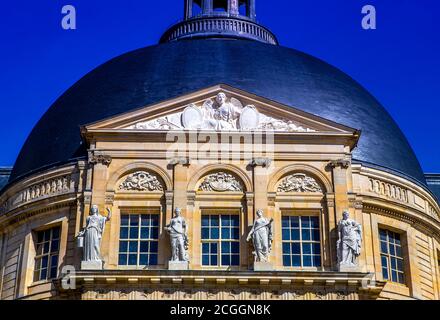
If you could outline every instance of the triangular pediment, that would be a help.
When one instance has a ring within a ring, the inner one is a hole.
[[[148,106],[114,117],[85,126],[86,131],[103,130],[138,131],[155,131],[160,132],[174,130],[238,131],[260,131],[269,130],[281,133],[300,133],[304,134],[321,132],[332,133],[343,133],[354,134],[356,130],[305,112],[298,109],[275,102],[226,85],[218,85],[153,105]]]

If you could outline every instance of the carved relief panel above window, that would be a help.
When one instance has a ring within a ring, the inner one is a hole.
[[[303,173],[296,173],[287,176],[282,180],[278,187],[277,191],[282,193],[293,192],[299,192],[303,193],[307,192],[318,193],[323,193],[322,189],[315,179]]]
[[[214,191],[218,192],[235,191],[242,191],[244,190],[242,182],[233,175],[225,172],[218,172],[209,175],[205,177],[202,183],[200,184],[199,191]]]
[[[126,177],[119,186],[119,190],[128,191],[164,191],[163,185],[159,179],[156,175],[150,172],[144,171],[138,171],[131,174]]]

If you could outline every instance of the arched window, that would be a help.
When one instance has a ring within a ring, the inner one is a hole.
[[[213,0],[213,11],[216,12],[228,12],[228,0]]]
[[[192,17],[196,17],[202,14],[202,3],[201,5],[202,0],[194,0],[192,4]]]
[[[248,1],[246,0],[243,0],[239,1],[239,14],[242,16],[247,16],[248,14]]]

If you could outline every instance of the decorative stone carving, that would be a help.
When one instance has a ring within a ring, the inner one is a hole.
[[[350,167],[351,163],[349,160],[341,159],[339,160],[335,160],[331,161],[329,165],[333,168],[340,167],[346,169]]]
[[[187,225],[185,219],[181,215],[181,209],[176,207],[174,216],[170,222],[164,229],[169,233],[171,242],[171,249],[172,255],[169,267],[175,270],[176,265],[180,265],[180,267],[186,267],[183,269],[188,269],[188,264],[189,258],[187,252],[189,244],[187,233]],[[179,264],[179,262],[183,262],[183,264]]]
[[[111,156],[107,155],[99,154],[97,154],[94,153],[90,156],[89,163],[94,165],[99,164],[100,164],[104,165],[108,167],[111,164],[112,160]]]
[[[268,219],[264,217],[263,210],[259,209],[256,214],[257,218],[254,223],[254,224],[247,237],[247,241],[251,240],[255,251],[253,253],[255,257],[255,262],[268,262],[269,255],[271,251],[272,247],[273,235],[273,219]]]
[[[161,117],[160,118],[138,123],[130,126],[125,129],[138,130],[176,130],[180,129],[195,130],[236,131],[265,130],[269,130],[285,132],[315,132],[315,130],[304,127],[292,121],[277,119],[260,113],[255,106],[251,105],[244,106],[239,100],[233,97],[228,98],[225,93],[221,92],[213,99],[207,99],[202,105],[191,104],[186,107],[184,111]]]
[[[169,164],[173,166],[180,164],[181,165],[189,165],[190,163],[190,159],[185,157],[177,157],[170,160]]]
[[[347,268],[357,267],[357,263],[356,261],[361,252],[362,244],[362,225],[349,218],[349,214],[346,210],[343,214],[343,218],[338,224],[338,234],[337,249],[338,263],[340,268]]]
[[[255,167],[255,166],[270,167],[271,163],[272,163],[272,159],[268,158],[256,158],[251,161],[250,161],[249,165]]]
[[[296,173],[288,176],[283,179],[281,183],[278,187],[278,192],[299,192],[304,193],[302,192],[323,193],[322,189],[315,179],[302,173]]]
[[[164,187],[157,177],[157,176],[149,172],[143,171],[138,171],[126,177],[119,187],[120,190],[131,191],[163,191]]]
[[[370,178],[370,191],[371,191],[379,195],[383,196],[400,201],[406,203],[408,203],[408,191],[404,188],[399,187],[399,186],[384,182],[377,179],[374,179]]]
[[[99,214],[99,210],[97,205],[92,205],[89,217],[87,217],[87,223],[85,228],[79,233],[77,238],[78,246],[83,248],[83,258],[81,266],[82,270],[98,270],[102,269],[103,265],[100,251],[101,245],[102,236],[104,232],[106,222],[110,220],[112,215],[111,210],[107,208],[107,217],[103,216]]]
[[[231,174],[223,172],[218,172],[213,174],[208,175],[201,184],[198,191],[215,191],[219,192],[232,191],[243,191],[243,187],[241,182],[237,178]]]

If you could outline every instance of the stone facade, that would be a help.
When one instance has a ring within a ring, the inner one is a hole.
[[[359,138],[359,131],[223,85],[219,85],[198,92],[83,127],[81,132],[89,147],[89,159],[73,162],[32,175],[9,186],[0,196],[0,299],[7,299],[236,299],[329,300],[386,299],[440,299],[440,207],[433,195],[424,187],[400,176],[351,161],[351,154]],[[245,106],[252,105],[259,114],[311,130],[200,130],[140,127],[135,125],[165,117],[169,113],[182,113],[190,104],[201,105],[209,99],[214,99],[221,92]],[[119,265],[121,214],[158,214],[159,225],[157,262],[152,265],[123,266]],[[239,263],[235,266],[209,266],[203,265],[201,239],[202,216],[219,213],[239,216]],[[283,242],[282,221],[285,216],[314,216],[319,222],[320,267],[286,267],[283,261]],[[102,270],[81,270],[82,253],[76,242],[76,236],[83,229],[92,204],[96,204],[103,214],[108,207],[114,215],[107,223],[102,239],[101,252],[104,265]],[[363,243],[356,270],[341,272],[338,268],[336,245],[338,239],[337,224],[345,210],[362,226]],[[251,244],[245,240],[254,221],[256,209],[263,209],[266,217],[273,220],[274,238],[269,260],[274,271],[253,271],[254,261]],[[49,280],[36,281],[34,276],[36,256],[36,233],[54,226],[60,227],[57,276]],[[169,238],[164,229],[176,207],[182,208],[182,215],[188,223],[189,255],[189,270],[167,270],[171,255]],[[402,252],[405,280],[399,284],[383,278],[379,229],[389,230],[401,235]],[[212,144],[206,149],[206,136],[212,139],[227,139],[227,156],[216,154]],[[69,278],[76,283],[75,289],[66,289],[62,280],[70,265],[76,272]],[[195,134],[199,143],[191,140]]]

